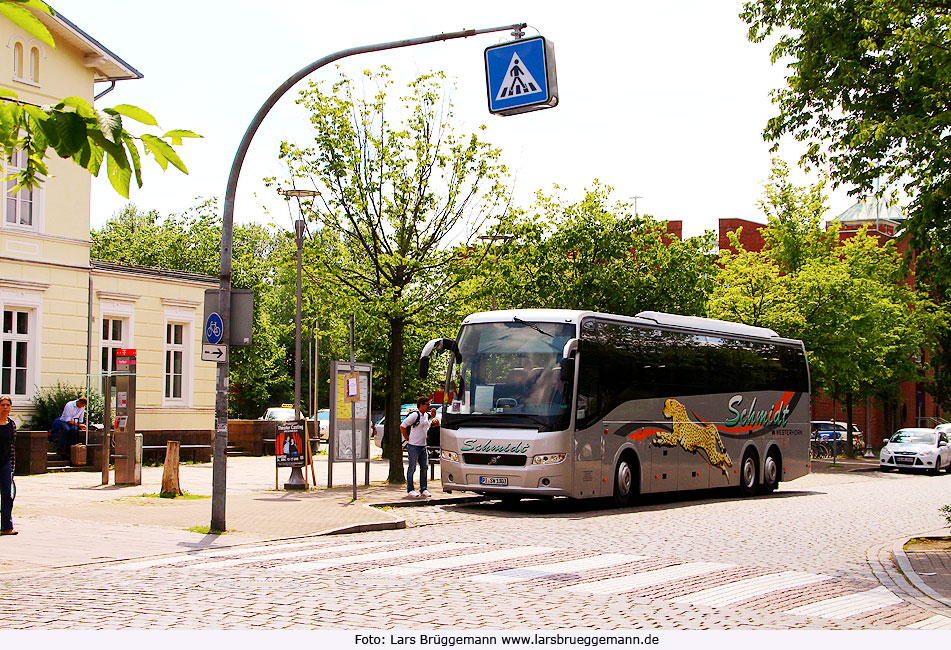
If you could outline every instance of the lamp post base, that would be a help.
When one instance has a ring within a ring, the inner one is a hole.
[[[300,467],[293,467],[291,474],[284,486],[284,490],[305,490],[307,486]]]

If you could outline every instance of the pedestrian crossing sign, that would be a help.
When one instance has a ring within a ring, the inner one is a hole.
[[[486,80],[489,110],[492,114],[510,115],[553,107],[558,104],[557,84],[553,43],[540,36],[488,47],[485,51]]]

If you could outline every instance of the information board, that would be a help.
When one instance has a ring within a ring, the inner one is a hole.
[[[342,461],[369,461],[371,420],[370,411],[370,401],[372,390],[372,365],[359,363],[355,364],[352,372],[350,362],[333,361],[331,371],[331,426],[329,452],[331,462]],[[354,418],[356,426],[354,430]]]

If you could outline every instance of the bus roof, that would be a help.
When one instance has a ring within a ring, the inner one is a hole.
[[[578,323],[585,317],[592,316],[648,325],[660,325],[666,327],[713,332],[763,339],[783,339],[774,330],[721,320],[672,314],[653,311],[643,311],[633,317],[579,310],[551,309],[517,309],[473,313],[464,319],[463,324],[489,322],[512,321],[515,317],[531,322],[557,322]]]

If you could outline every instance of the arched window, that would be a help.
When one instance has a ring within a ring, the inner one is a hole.
[[[22,43],[18,42],[14,44],[14,58],[13,62],[14,72],[13,74],[14,78],[22,78],[23,74],[23,63],[24,55]]]
[[[36,46],[30,49],[30,80],[39,84],[40,51]]]

